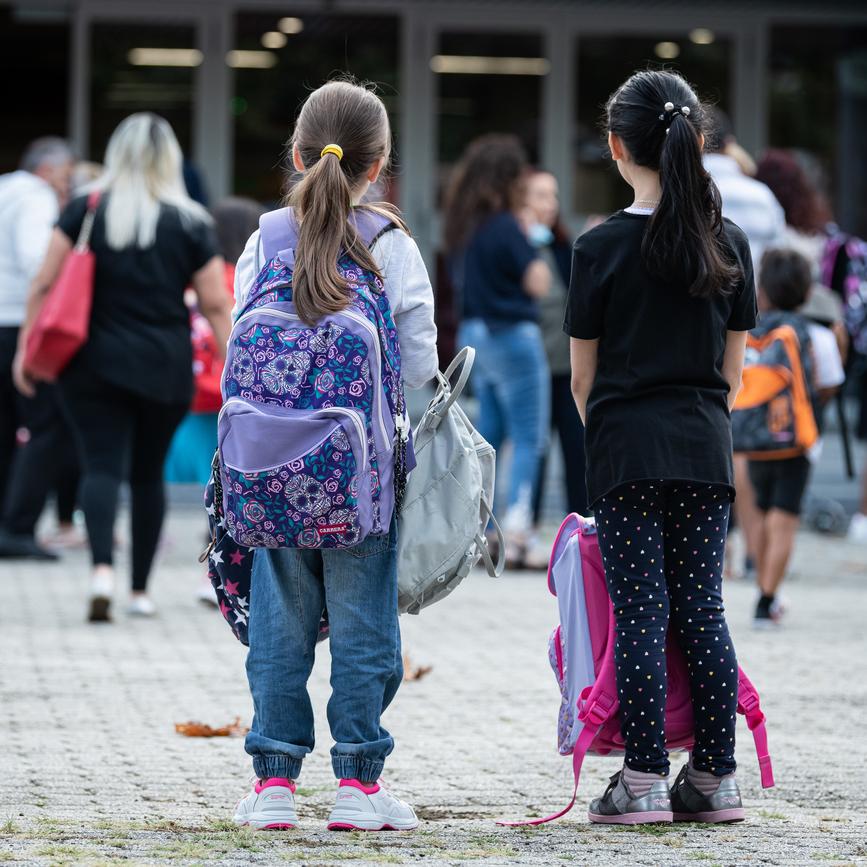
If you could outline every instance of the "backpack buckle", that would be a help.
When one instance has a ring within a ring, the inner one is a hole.
[[[407,442],[409,439],[409,432],[411,427],[409,418],[407,412],[395,414],[394,424],[395,422],[395,429],[401,442]]]
[[[585,704],[585,697],[579,698],[578,705],[578,720],[586,724],[590,724],[599,727],[609,719],[615,700],[604,693],[599,693],[590,704]]]
[[[738,703],[739,708],[745,716],[749,716],[759,709],[759,697],[753,692],[748,692],[741,698],[739,698]]]

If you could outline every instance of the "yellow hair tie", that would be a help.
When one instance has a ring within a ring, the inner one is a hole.
[[[324,158],[328,154],[334,154],[340,162],[343,157],[343,150],[338,144],[327,144],[322,150],[319,157]]]

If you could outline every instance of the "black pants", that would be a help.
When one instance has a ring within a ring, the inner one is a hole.
[[[34,398],[26,398],[15,389],[12,379],[12,365],[18,338],[18,328],[0,328],[0,527],[11,533],[32,536],[48,495],[53,489],[58,488],[59,518],[71,521],[78,483],[78,462],[73,438],[57,385],[39,384]],[[24,431],[26,438],[21,444],[17,442],[18,430]]]
[[[584,429],[571,392],[571,376],[567,374],[551,375],[551,428],[556,431],[559,437],[565,468],[566,495],[568,511],[586,515],[588,509],[585,467]],[[534,524],[539,524],[544,493],[547,459],[547,451],[542,454],[534,499]]]
[[[735,771],[734,750],[738,684],[738,665],[725,618],[721,590],[726,531],[730,506],[728,493],[723,486],[643,481],[623,485],[601,499],[595,510],[609,593],[614,605],[616,624],[616,677],[622,715],[627,765],[636,771],[665,774],[669,766],[664,734],[667,681],[665,644],[670,622],[687,662],[695,724],[694,766],[719,776]]]
[[[132,588],[140,592],[146,589],[165,514],[164,463],[174,433],[187,411],[187,404],[166,404],[150,400],[81,371],[76,371],[75,377],[63,380],[62,389],[77,432],[83,470],[80,499],[85,515],[92,556],[94,565],[111,565],[113,561],[113,534],[121,484],[127,478],[131,489],[132,547]]]

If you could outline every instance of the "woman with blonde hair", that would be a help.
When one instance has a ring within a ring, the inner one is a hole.
[[[93,564],[89,620],[107,621],[114,589],[113,546],[114,526],[121,483],[128,480],[131,490],[132,530],[132,598],[129,613],[147,616],[155,611],[146,589],[165,513],[163,465],[172,436],[190,406],[193,385],[189,314],[184,303],[184,289],[191,284],[198,296],[199,308],[215,331],[219,348],[228,340],[231,302],[224,289],[223,265],[209,214],[189,197],[182,181],[182,154],[169,122],[149,112],[128,116],[113,133],[105,155],[105,173],[86,191],[99,193],[90,244],[96,260],[93,304],[88,341],[61,376],[61,389],[75,427],[83,466],[80,500],[85,514]],[[26,336],[77,237],[88,211],[88,193],[72,200],[60,216],[42,267],[31,285],[15,368],[16,385],[27,394],[34,385],[22,363]]]

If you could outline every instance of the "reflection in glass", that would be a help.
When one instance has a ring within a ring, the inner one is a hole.
[[[769,86],[769,142],[771,146],[798,149],[808,167],[831,195],[836,219],[846,231],[867,235],[867,169],[864,158],[864,142],[867,137],[867,27],[824,27],[811,24],[807,26],[775,26],[771,28]]]
[[[438,54],[431,60],[431,69],[437,76],[439,127],[438,156],[439,176],[437,180],[439,194],[450,170],[470,141],[483,134],[491,132],[512,133],[519,136],[533,161],[539,158],[539,133],[543,79],[551,66],[543,54],[541,37],[537,35],[502,33],[468,33],[446,32],[441,35]]]
[[[171,124],[186,156],[191,155],[192,139],[192,113],[195,67],[202,62],[202,54],[196,47],[196,33],[193,25],[167,23],[123,22],[98,21],[91,26],[90,129],[89,144],[90,158],[102,161],[107,141],[117,124],[132,112],[152,111],[166,118]]]

